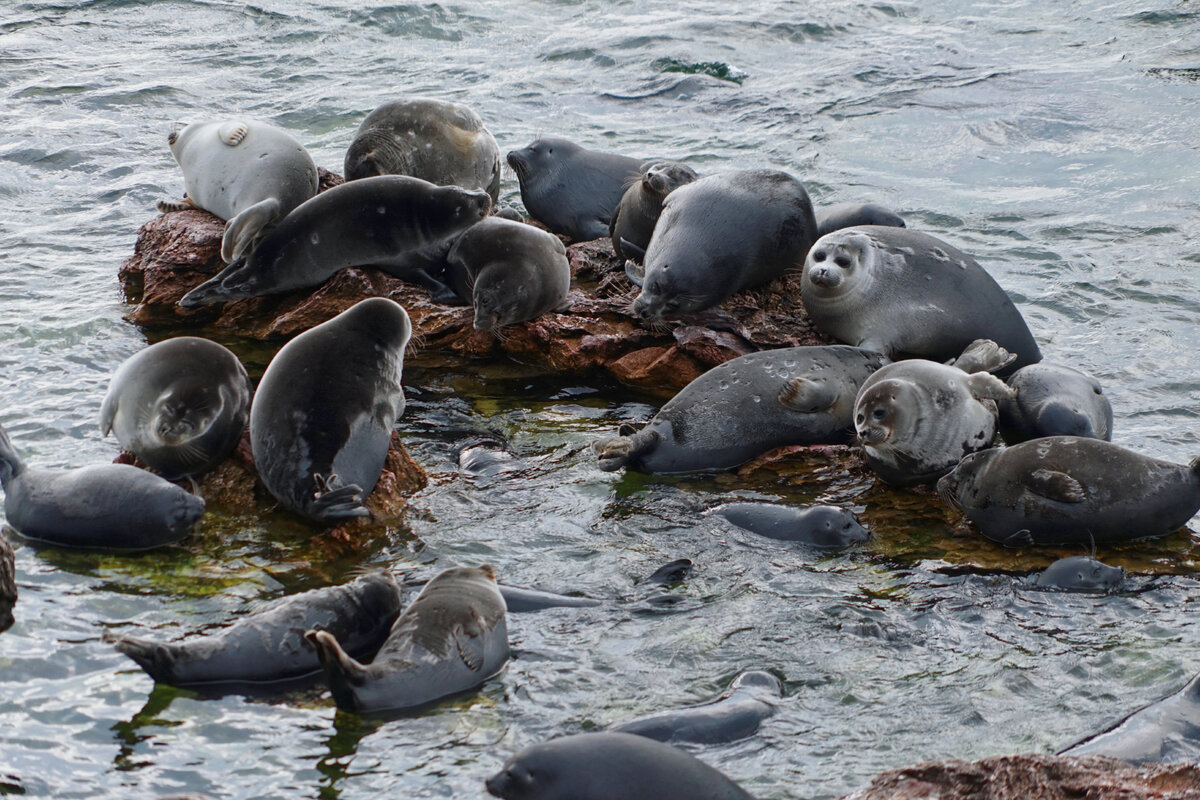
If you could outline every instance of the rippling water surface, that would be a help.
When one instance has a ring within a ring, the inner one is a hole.
[[[80,553],[18,545],[18,624],[0,637],[0,795],[126,798],[195,790],[230,798],[484,797],[482,781],[520,746],[716,695],[740,669],[765,666],[785,680],[786,699],[756,738],[695,751],[762,798],[837,797],[884,769],[924,759],[1054,750],[1172,689],[1200,668],[1198,542],[1189,534],[1099,554],[1137,570],[1123,593],[1101,599],[1030,592],[1022,573],[1050,559],[1007,553],[954,530],[951,512],[852,478],[818,455],[782,473],[669,479],[599,472],[586,444],[624,419],[646,419],[660,400],[596,378],[551,376],[516,364],[447,363],[418,353],[404,371],[410,401],[401,432],[432,478],[404,528],[339,550],[310,530],[277,525],[268,514],[211,515],[183,545],[139,556]],[[474,106],[506,151],[548,133],[627,155],[681,157],[700,171],[768,166],[796,173],[819,203],[877,200],[978,258],[1016,299],[1049,358],[1093,372],[1114,402],[1118,443],[1179,462],[1200,454],[1197,266],[1200,261],[1200,24],[1194,2],[1130,2],[748,3],[489,0],[460,4],[66,0],[0,8],[0,370],[0,419],[32,463],[63,468],[112,459],[117,446],[98,434],[96,416],[110,373],[147,339],[126,321],[116,271],[159,197],[180,195],[183,180],[164,143],[174,123],[234,115],[268,120],[293,132],[321,165],[336,170],[364,113],[401,93],[441,96]],[[488,560],[508,583],[589,593],[605,605],[511,617],[514,661],[480,692],[412,718],[375,722],[337,713],[320,689],[275,698],[207,697],[154,684],[99,638],[105,629],[140,630],[165,638],[219,623],[265,599],[342,580],[364,564],[425,570]],[[885,534],[857,553],[819,555],[740,534],[700,512],[730,497],[847,502]],[[455,448],[484,433],[505,438],[522,461],[522,470],[479,484],[457,474]],[[687,556],[698,566],[664,606],[644,578],[665,562]],[[260,370],[270,351],[246,345],[238,351]],[[501,191],[520,200],[511,173]]]

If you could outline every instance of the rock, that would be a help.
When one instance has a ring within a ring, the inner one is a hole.
[[[12,609],[17,600],[17,587],[15,577],[15,559],[13,549],[4,534],[0,531],[0,632],[7,630],[14,622]]]

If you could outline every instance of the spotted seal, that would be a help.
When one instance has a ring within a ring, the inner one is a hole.
[[[696,180],[699,176],[687,165],[677,162],[666,161],[653,163],[647,166],[639,178],[633,181],[625,191],[614,211],[610,222],[609,233],[613,248],[618,258],[641,262],[662,211],[662,205],[667,195],[679,187]]]
[[[817,547],[846,547],[862,543],[870,539],[870,532],[859,523],[852,512],[836,506],[820,505],[797,507],[774,503],[751,502],[726,503],[707,512],[720,516],[736,526],[768,538],[805,544]]]
[[[751,670],[738,675],[723,694],[709,703],[651,714],[611,726],[608,730],[638,735],[668,743],[714,744],[731,742],[754,735],[764,721],[775,713],[775,706],[782,693],[782,684],[773,674],[759,670]]]
[[[1071,435],[1110,440],[1113,421],[1113,410],[1099,383],[1092,376],[1069,367],[1054,364],[1038,363],[1021,368],[1007,378],[1007,382],[1016,392],[1015,397],[999,404],[999,420],[1000,432],[1006,443],[1013,444],[1030,439],[1058,435]]]

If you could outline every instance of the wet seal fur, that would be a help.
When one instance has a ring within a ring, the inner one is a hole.
[[[732,742],[755,735],[764,720],[775,714],[775,706],[782,694],[782,684],[773,674],[764,671],[754,670],[740,673],[720,697],[700,705],[655,713],[611,726],[610,731],[634,734],[667,743],[715,744]]]
[[[101,407],[99,423],[102,434],[114,433],[122,446],[169,480],[198,475],[212,468],[232,452],[248,422],[251,388],[245,368],[233,353],[218,343],[202,338],[185,336],[169,339],[147,347],[124,361],[114,374]]]
[[[1001,435],[1007,443],[1013,444],[1030,439],[1059,435],[1072,435],[1111,440],[1113,410],[1100,385],[1092,376],[1069,367],[1054,364],[1040,363],[1021,368],[1007,378],[1007,382],[1016,392],[1016,398],[999,404],[999,423]]]
[[[612,215],[609,228],[609,233],[614,251],[619,259],[631,259],[640,264],[662,211],[662,205],[667,195],[679,187],[697,180],[698,176],[690,167],[678,162],[665,161],[652,163],[626,189]]]
[[[250,438],[255,465],[266,488],[286,507],[313,520],[330,524],[370,513],[361,501],[372,492],[386,459],[391,433],[406,404],[401,383],[404,350],[411,335],[411,324],[405,310],[389,298],[368,298],[288,342],[267,366],[254,397],[250,415]]]
[[[1058,435],[969,455],[937,484],[942,500],[960,509],[987,539],[1010,546],[1041,545],[1107,544],[1166,535],[1184,526],[1200,508],[1200,456],[1186,466],[1144,456],[1103,440]]]
[[[873,225],[904,228],[907,224],[900,216],[890,209],[874,203],[858,203],[849,202],[832,205],[816,211],[817,231],[818,238],[832,232],[846,228],[867,225]]]
[[[1109,756],[1137,765],[1152,763],[1200,763],[1200,674],[1175,693],[1133,712],[1108,729],[1093,735],[1061,751],[1060,755],[1081,757],[1092,756]]]
[[[1104,564],[1092,557],[1084,556],[1072,556],[1058,559],[1037,575],[1033,582],[1034,588],[1050,591],[1089,593],[1108,593],[1119,587],[1125,578],[1124,568]]]
[[[706,513],[720,516],[736,526],[761,536],[782,541],[796,542],[816,547],[846,547],[864,543],[871,537],[870,532],[860,524],[852,512],[836,506],[818,505],[799,507],[763,502],[741,502],[724,504]]]

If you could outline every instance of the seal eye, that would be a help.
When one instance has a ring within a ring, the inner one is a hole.
[[[823,250],[813,253],[813,260],[816,262],[824,262],[826,258],[826,254]]]
[[[856,418],[856,422],[861,425],[865,420],[865,415],[860,413],[861,414],[858,414]]]
[[[876,420],[880,420],[884,419],[887,415],[887,411],[883,408],[875,408],[872,413],[872,418]]]
[[[834,263],[838,266],[842,268],[846,268],[850,266],[850,259],[844,255],[840,255],[834,258]]]

